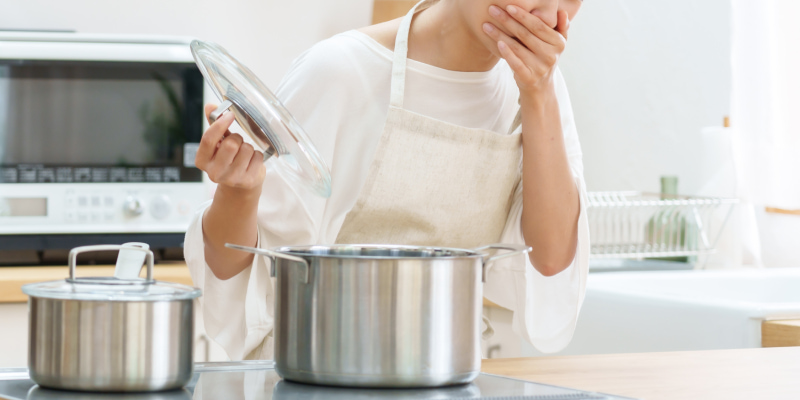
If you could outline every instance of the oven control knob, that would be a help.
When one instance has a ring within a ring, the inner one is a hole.
[[[150,206],[150,214],[156,219],[162,220],[168,217],[170,213],[171,209],[171,205],[170,198],[166,195],[161,195],[152,199]]]
[[[123,209],[125,214],[129,217],[137,217],[144,212],[144,207],[142,203],[138,198],[134,197],[128,197],[123,204]]]

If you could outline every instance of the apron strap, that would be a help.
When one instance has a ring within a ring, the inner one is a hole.
[[[394,55],[391,82],[391,90],[390,105],[398,108],[402,108],[404,103],[405,81],[408,49],[408,40],[411,23],[415,14],[426,9],[440,0],[422,0],[413,7],[403,19],[397,33],[394,50]]]
[[[408,43],[410,28],[413,18],[416,13],[424,10],[437,3],[440,0],[422,0],[411,9],[403,19],[397,33],[394,50],[391,83],[391,90],[390,105],[397,108],[403,108],[404,102],[405,87],[408,47]],[[508,133],[513,134],[516,129],[521,125],[521,108],[517,113]]]
[[[518,128],[521,126],[521,117],[522,119],[521,112],[521,108],[519,108],[517,113],[508,132],[509,135],[513,134],[516,130]]]

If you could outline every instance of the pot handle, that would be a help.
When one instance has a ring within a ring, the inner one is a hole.
[[[153,276],[154,260],[154,255],[151,250],[139,247],[120,245],[92,245],[73,248],[70,252],[68,257],[69,263],[69,280],[74,281],[78,254],[82,253],[100,251],[119,251],[123,250],[130,251],[141,251],[146,253],[146,261],[147,265],[146,282],[154,282]]]
[[[498,260],[521,254],[526,254],[533,250],[531,247],[525,245],[507,244],[493,244],[473,249],[473,251],[480,252],[491,249],[500,250],[506,250],[510,252],[493,256],[483,261],[482,276],[482,282],[486,282],[487,275],[492,263]]]
[[[224,246],[232,249],[269,257],[273,262],[270,274],[271,277],[276,277],[276,269],[274,262],[276,258],[280,258],[301,263],[304,265],[303,283],[308,283],[308,276],[310,267],[307,261],[303,258],[267,249],[250,247],[227,243]]]

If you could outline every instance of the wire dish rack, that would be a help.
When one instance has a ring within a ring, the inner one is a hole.
[[[591,240],[591,258],[641,258],[694,256],[713,253],[721,233],[739,199],[682,196],[632,191],[588,193],[588,204],[587,211],[589,220]]]

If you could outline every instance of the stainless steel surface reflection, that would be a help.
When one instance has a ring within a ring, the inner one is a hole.
[[[463,399],[486,400],[494,399],[547,400],[559,399],[568,400],[623,400],[623,398],[518,380],[485,374],[481,374],[470,384],[433,388],[404,389],[400,388],[351,388],[311,385],[281,380],[274,370],[258,370],[253,363],[251,366],[227,372],[217,368],[206,372],[204,367],[195,368],[201,372],[195,386],[193,400],[215,400],[219,399],[242,400],[352,400],[443,399]]]
[[[366,388],[356,389],[350,388],[318,386],[284,381],[279,381],[274,386],[272,400],[362,400],[385,399],[447,399],[480,398],[481,392],[479,387],[474,384],[469,384],[435,388],[419,389],[382,389]]]
[[[150,393],[118,393],[78,392],[47,389],[37,386],[35,386],[29,390],[26,400],[106,400],[110,399],[119,400],[192,400],[192,393],[184,389]]]
[[[192,400],[254,400],[363,399],[464,399],[485,400],[503,398],[510,398],[522,400],[626,400],[626,398],[587,392],[485,374],[480,374],[471,384],[465,385],[424,389],[387,389],[330,387],[301,384],[282,380],[277,374],[272,361],[245,361],[222,363],[201,363],[195,365],[193,378],[182,391],[139,393],[89,393],[54,391],[39,388],[29,378],[26,369],[0,369],[0,399],[9,400],[51,399],[92,399],[160,400],[185,399],[190,392]],[[31,397],[40,393],[55,397]]]

